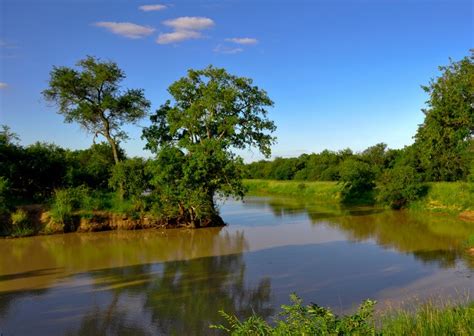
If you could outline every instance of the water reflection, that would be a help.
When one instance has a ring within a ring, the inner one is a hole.
[[[365,207],[345,207],[335,204],[315,204],[302,199],[273,198],[269,199],[259,198],[248,198],[247,203],[254,207],[262,209],[270,208],[273,214],[286,220],[293,218],[299,218],[306,216],[315,225],[326,225],[337,229],[344,233],[349,240],[356,241],[373,240],[380,246],[411,254],[421,261],[428,263],[436,263],[442,267],[454,267],[457,261],[463,261],[467,267],[474,269],[474,258],[465,252],[464,243],[468,237],[474,233],[474,224],[459,220],[452,216],[432,213],[409,211],[394,211]]]
[[[0,334],[7,336],[15,334],[102,335],[211,334],[208,325],[220,321],[218,310],[222,309],[240,316],[247,316],[254,312],[269,318],[280,305],[288,302],[289,293],[296,292],[305,300],[332,307],[339,312],[351,308],[365,298],[397,300],[413,296],[429,296],[436,292],[445,297],[457,292],[474,291],[474,259],[463,252],[462,244],[465,238],[474,233],[473,225],[446,216],[387,211],[373,208],[342,208],[336,205],[315,204],[301,200],[250,198],[244,203],[230,201],[222,209],[222,214],[229,226],[221,229],[110,232],[104,233],[59,235],[0,241]]]
[[[103,270],[87,273],[93,280],[94,294],[102,292],[107,298],[102,306],[96,304],[91,311],[86,313],[77,331],[68,334],[88,335],[125,334],[131,331],[141,334],[163,334],[184,335],[190,333],[208,335],[210,324],[220,320],[218,309],[224,309],[239,316],[249,316],[253,311],[265,317],[270,316],[273,311],[270,305],[271,284],[268,278],[261,279],[256,286],[245,284],[245,264],[241,253],[214,257],[199,258],[187,261],[176,261],[152,265],[143,265]],[[123,308],[133,301],[146,319],[137,325],[137,318],[129,309]]]

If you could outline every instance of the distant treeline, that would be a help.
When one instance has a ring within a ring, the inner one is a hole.
[[[424,151],[418,150],[420,145],[416,144],[400,149],[389,149],[385,143],[380,143],[370,147],[363,151],[355,153],[350,149],[335,151],[325,150],[319,153],[305,154],[292,158],[284,158],[278,157],[273,160],[263,160],[250,163],[246,165],[246,177],[252,179],[294,180],[309,181],[340,181],[341,173],[349,162],[355,161],[369,165],[374,174],[378,177],[383,171],[399,166],[410,166],[419,174],[420,180],[425,182],[440,181],[460,181],[468,179],[472,167],[473,145],[471,140],[471,146],[465,146],[455,162],[449,165],[442,162],[437,157],[423,158]]]

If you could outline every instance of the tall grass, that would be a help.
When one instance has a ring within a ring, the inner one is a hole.
[[[466,306],[452,306],[438,307],[431,303],[420,306],[416,312],[412,313],[406,311],[400,310],[382,319],[382,326],[380,332],[381,335],[393,336],[404,335],[430,336],[437,335],[447,335],[470,336],[474,335],[474,302]]]

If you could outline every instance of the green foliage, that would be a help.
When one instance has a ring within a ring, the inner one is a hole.
[[[137,122],[145,116],[150,106],[150,102],[145,97],[142,89],[130,89],[122,91],[119,84],[125,77],[124,73],[115,62],[103,61],[89,56],[77,63],[80,70],[66,67],[54,67],[50,74],[49,88],[42,92],[46,100],[57,104],[59,111],[68,123],[76,122],[89,132],[95,136],[101,135],[106,138],[112,148],[115,163],[119,163],[118,143],[122,140],[127,139],[127,134],[122,130],[123,125]]]
[[[51,219],[56,223],[64,225],[70,222],[72,218],[72,214],[74,206],[74,201],[73,196],[71,190],[64,189],[62,190],[56,190],[54,194],[53,201],[50,211]]]
[[[388,315],[382,319],[382,326],[379,334],[384,336],[413,335],[421,336],[444,335],[470,336],[474,334],[474,302],[466,306],[451,306],[440,307],[430,303],[419,307],[415,313],[400,310]]]
[[[293,196],[301,198],[303,197],[308,199],[328,203],[335,203],[339,202],[339,194],[342,186],[334,182],[323,182],[313,181],[302,183],[298,181],[285,181],[259,180],[253,179],[251,180],[244,180],[244,185],[247,189],[249,195],[261,195],[259,196],[272,195]]]
[[[5,215],[8,214],[11,209],[10,189],[9,180],[5,178],[0,176],[0,218]]]
[[[372,196],[372,192],[375,185],[374,181],[375,173],[372,168],[368,163],[352,159],[350,159],[343,162],[340,171],[340,181],[342,185],[341,196],[342,201],[350,203],[371,201]]]
[[[70,187],[85,185],[91,188],[105,190],[108,188],[108,181],[111,176],[111,167],[113,167],[114,163],[112,147],[108,143],[102,142],[103,143],[94,144],[89,148],[84,150],[68,151],[66,154],[67,165],[66,181],[66,185]],[[125,160],[125,155],[122,149],[119,146],[118,153],[120,161]]]
[[[65,225],[65,229],[70,229],[69,225],[72,225],[73,216],[74,212],[81,211],[87,214],[96,211],[110,208],[111,204],[110,197],[106,194],[96,191],[90,189],[85,186],[80,186],[73,188],[59,189],[55,190],[50,209],[51,218],[55,223]]]
[[[19,237],[32,235],[34,233],[34,229],[31,227],[31,223],[29,219],[26,211],[22,209],[19,209],[11,214],[11,230],[10,235],[14,237]]]
[[[422,336],[441,335],[457,335],[464,336],[472,335],[474,331],[474,302],[466,306],[450,306],[438,307],[431,303],[423,305],[415,313],[402,310],[392,311],[382,317],[376,329],[374,318],[374,311],[375,301],[367,300],[363,302],[355,313],[341,317],[334,314],[330,309],[321,307],[315,304],[304,306],[297,296],[291,295],[292,305],[282,305],[281,318],[270,324],[257,315],[253,315],[243,321],[234,316],[221,311],[221,315],[226,321],[226,325],[210,325],[211,328],[221,330],[227,334],[236,336],[243,335],[275,336],[282,335],[359,335],[363,336],[388,335],[418,335]]]
[[[304,306],[301,299],[294,294],[290,296],[292,303],[291,305],[283,305],[280,314],[281,319],[276,320],[273,327],[260,317],[254,315],[242,322],[237,317],[221,312],[221,315],[226,319],[227,325],[214,325],[210,328],[220,329],[231,335],[299,335],[375,335],[375,328],[373,316],[375,301],[367,300],[361,304],[359,308],[354,314],[341,317],[334,314],[330,309],[321,307],[315,304]]]
[[[420,183],[420,178],[412,167],[406,166],[397,166],[393,168],[386,170],[381,174],[376,183],[376,187],[377,193],[376,198],[379,203],[387,205],[395,209],[398,209],[403,207],[422,196],[426,188]]]
[[[177,216],[180,222],[189,222],[193,227],[215,222],[218,216],[214,201],[215,195],[230,196],[243,196],[244,189],[241,181],[243,176],[243,164],[241,159],[234,154],[231,150],[256,147],[267,157],[270,153],[270,146],[275,139],[269,134],[275,130],[275,124],[267,118],[266,107],[274,105],[265,92],[253,85],[251,79],[233,76],[223,70],[211,66],[202,70],[189,70],[188,75],[173,83],[168,90],[175,100],[173,104],[169,101],[162,105],[151,118],[152,125],[143,131],[143,138],[147,140],[146,148],[157,154],[157,163],[151,168],[152,176],[152,184],[161,210],[168,216]]]
[[[140,158],[133,158],[119,163],[113,167],[111,177],[109,180],[109,186],[118,192],[121,198],[130,198],[139,199],[149,186],[149,177],[146,171],[146,161]]]
[[[423,110],[426,117],[423,123],[419,128],[415,137],[416,141],[414,146],[420,158],[420,164],[425,173],[428,180],[435,181],[454,181],[463,179],[468,175],[470,162],[468,149],[474,133],[474,51],[471,51],[471,55],[466,57],[461,60],[439,68],[442,74],[422,88],[431,96],[427,102],[427,108]]]
[[[410,204],[410,208],[417,209],[430,210],[457,213],[467,210],[474,210],[474,194],[473,190],[474,186],[473,183],[463,182],[437,182],[435,183],[428,183],[428,190],[426,195],[415,201]]]

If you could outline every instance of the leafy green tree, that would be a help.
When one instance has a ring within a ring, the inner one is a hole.
[[[386,204],[395,209],[401,208],[420,197],[425,189],[420,182],[420,176],[416,173],[415,169],[409,166],[396,165],[393,169],[388,169],[383,172],[376,183],[377,194],[376,198],[381,204]]]
[[[341,196],[343,202],[366,202],[372,200],[372,191],[375,185],[374,180],[375,174],[372,168],[368,163],[354,159],[348,159],[342,163],[340,172],[341,176],[340,181],[342,184]]]
[[[143,131],[143,138],[147,140],[146,148],[157,154],[161,172],[155,172],[154,183],[161,193],[171,195],[162,199],[163,203],[172,199],[183,214],[182,220],[189,222],[192,226],[211,225],[217,214],[214,198],[217,194],[224,196],[243,196],[244,188],[242,184],[243,166],[242,160],[231,151],[235,149],[255,147],[266,156],[270,155],[270,147],[274,140],[271,134],[276,128],[273,122],[268,119],[266,108],[273,105],[266,92],[253,85],[251,79],[231,75],[224,70],[210,66],[202,70],[189,70],[187,75],[172,84],[168,90],[175,102],[166,101],[151,117],[152,125]],[[211,223],[205,219],[211,218]]]
[[[423,110],[426,119],[419,128],[415,137],[415,146],[420,157],[421,165],[428,179],[436,181],[452,181],[465,178],[468,174],[469,164],[468,146],[474,134],[474,52],[472,49],[470,55],[457,62],[452,61],[449,65],[440,67],[441,75],[422,88],[429,94],[427,108]]]
[[[49,88],[43,91],[45,99],[56,104],[59,109],[59,113],[63,115],[67,123],[77,122],[87,131],[95,136],[102,135],[111,146],[115,163],[120,162],[119,151],[119,142],[128,138],[122,127],[125,124],[137,122],[145,116],[150,106],[150,102],[145,98],[143,89],[133,89],[121,90],[120,83],[125,77],[124,72],[113,62],[105,62],[93,57],[89,56],[77,63],[80,70],[67,67],[54,67],[50,74]]]

